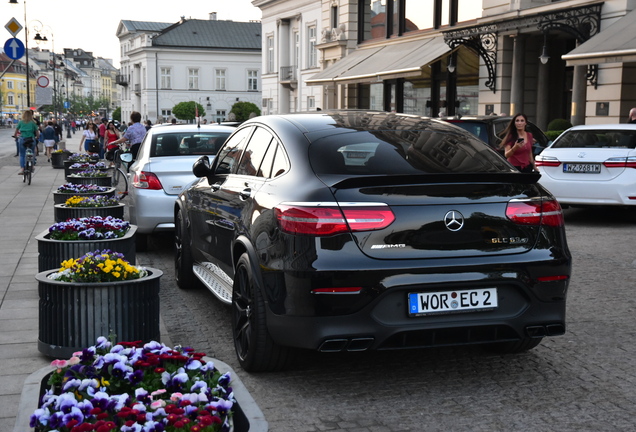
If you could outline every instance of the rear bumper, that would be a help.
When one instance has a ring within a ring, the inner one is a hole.
[[[544,174],[539,183],[551,192],[561,204],[584,205],[636,205],[636,190],[633,185],[636,184],[636,175],[626,175],[624,174],[612,180],[595,182],[593,181],[575,180],[555,180]]]
[[[137,225],[139,234],[150,234],[160,231],[169,231],[174,229],[174,206],[178,195],[168,195],[162,190],[156,190],[136,189],[131,185],[129,199],[129,210],[131,223]]]

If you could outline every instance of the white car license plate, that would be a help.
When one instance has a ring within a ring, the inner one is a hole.
[[[455,291],[450,291],[423,293],[409,293],[408,295],[410,316],[421,316],[433,314],[439,314],[489,310],[497,308],[498,305],[497,288],[487,288],[485,289],[478,289]]]
[[[568,173],[591,173],[593,174],[601,172],[601,163],[565,163],[563,166],[563,172]]]

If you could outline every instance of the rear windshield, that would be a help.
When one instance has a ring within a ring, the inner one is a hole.
[[[489,143],[488,129],[488,125],[482,122],[462,121],[451,121],[450,123],[460,127],[476,136],[486,143]]]
[[[397,175],[408,174],[509,172],[512,168],[498,153],[480,141],[468,134],[435,132],[428,130],[381,130],[379,131],[359,131],[334,135],[316,140],[309,148],[310,163],[316,174],[361,175]]]
[[[634,149],[636,146],[636,130],[579,130],[577,131],[567,131],[558,138],[551,148],[619,148]]]
[[[229,132],[182,132],[180,133],[174,133],[156,134],[152,136],[150,155],[152,157],[188,155],[216,155],[216,154],[230,134]]]

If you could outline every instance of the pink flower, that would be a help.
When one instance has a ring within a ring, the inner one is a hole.
[[[80,358],[76,356],[72,356],[68,361],[68,365],[72,365],[79,364],[81,360],[80,359]]]
[[[172,394],[170,398],[171,401],[179,401],[182,396],[182,394],[178,392],[176,392]]]
[[[164,407],[166,404],[167,403],[163,400],[156,400],[158,401],[153,401],[150,406],[151,408],[151,409],[155,410]]]
[[[59,360],[53,360],[50,365],[56,368],[59,369],[66,367],[68,365],[68,361],[67,360],[57,359]]]
[[[157,390],[152,392],[151,395],[153,397],[164,393],[167,391],[164,389],[159,389]]]

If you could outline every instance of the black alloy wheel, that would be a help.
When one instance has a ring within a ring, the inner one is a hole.
[[[243,254],[239,259],[236,270],[234,280],[232,303],[232,322],[233,336],[236,354],[241,365],[247,372],[272,371],[281,370],[289,366],[292,358],[292,352],[290,348],[278,346],[272,339],[268,332],[266,324],[265,311],[266,306],[261,292],[255,284],[248,254]]]

